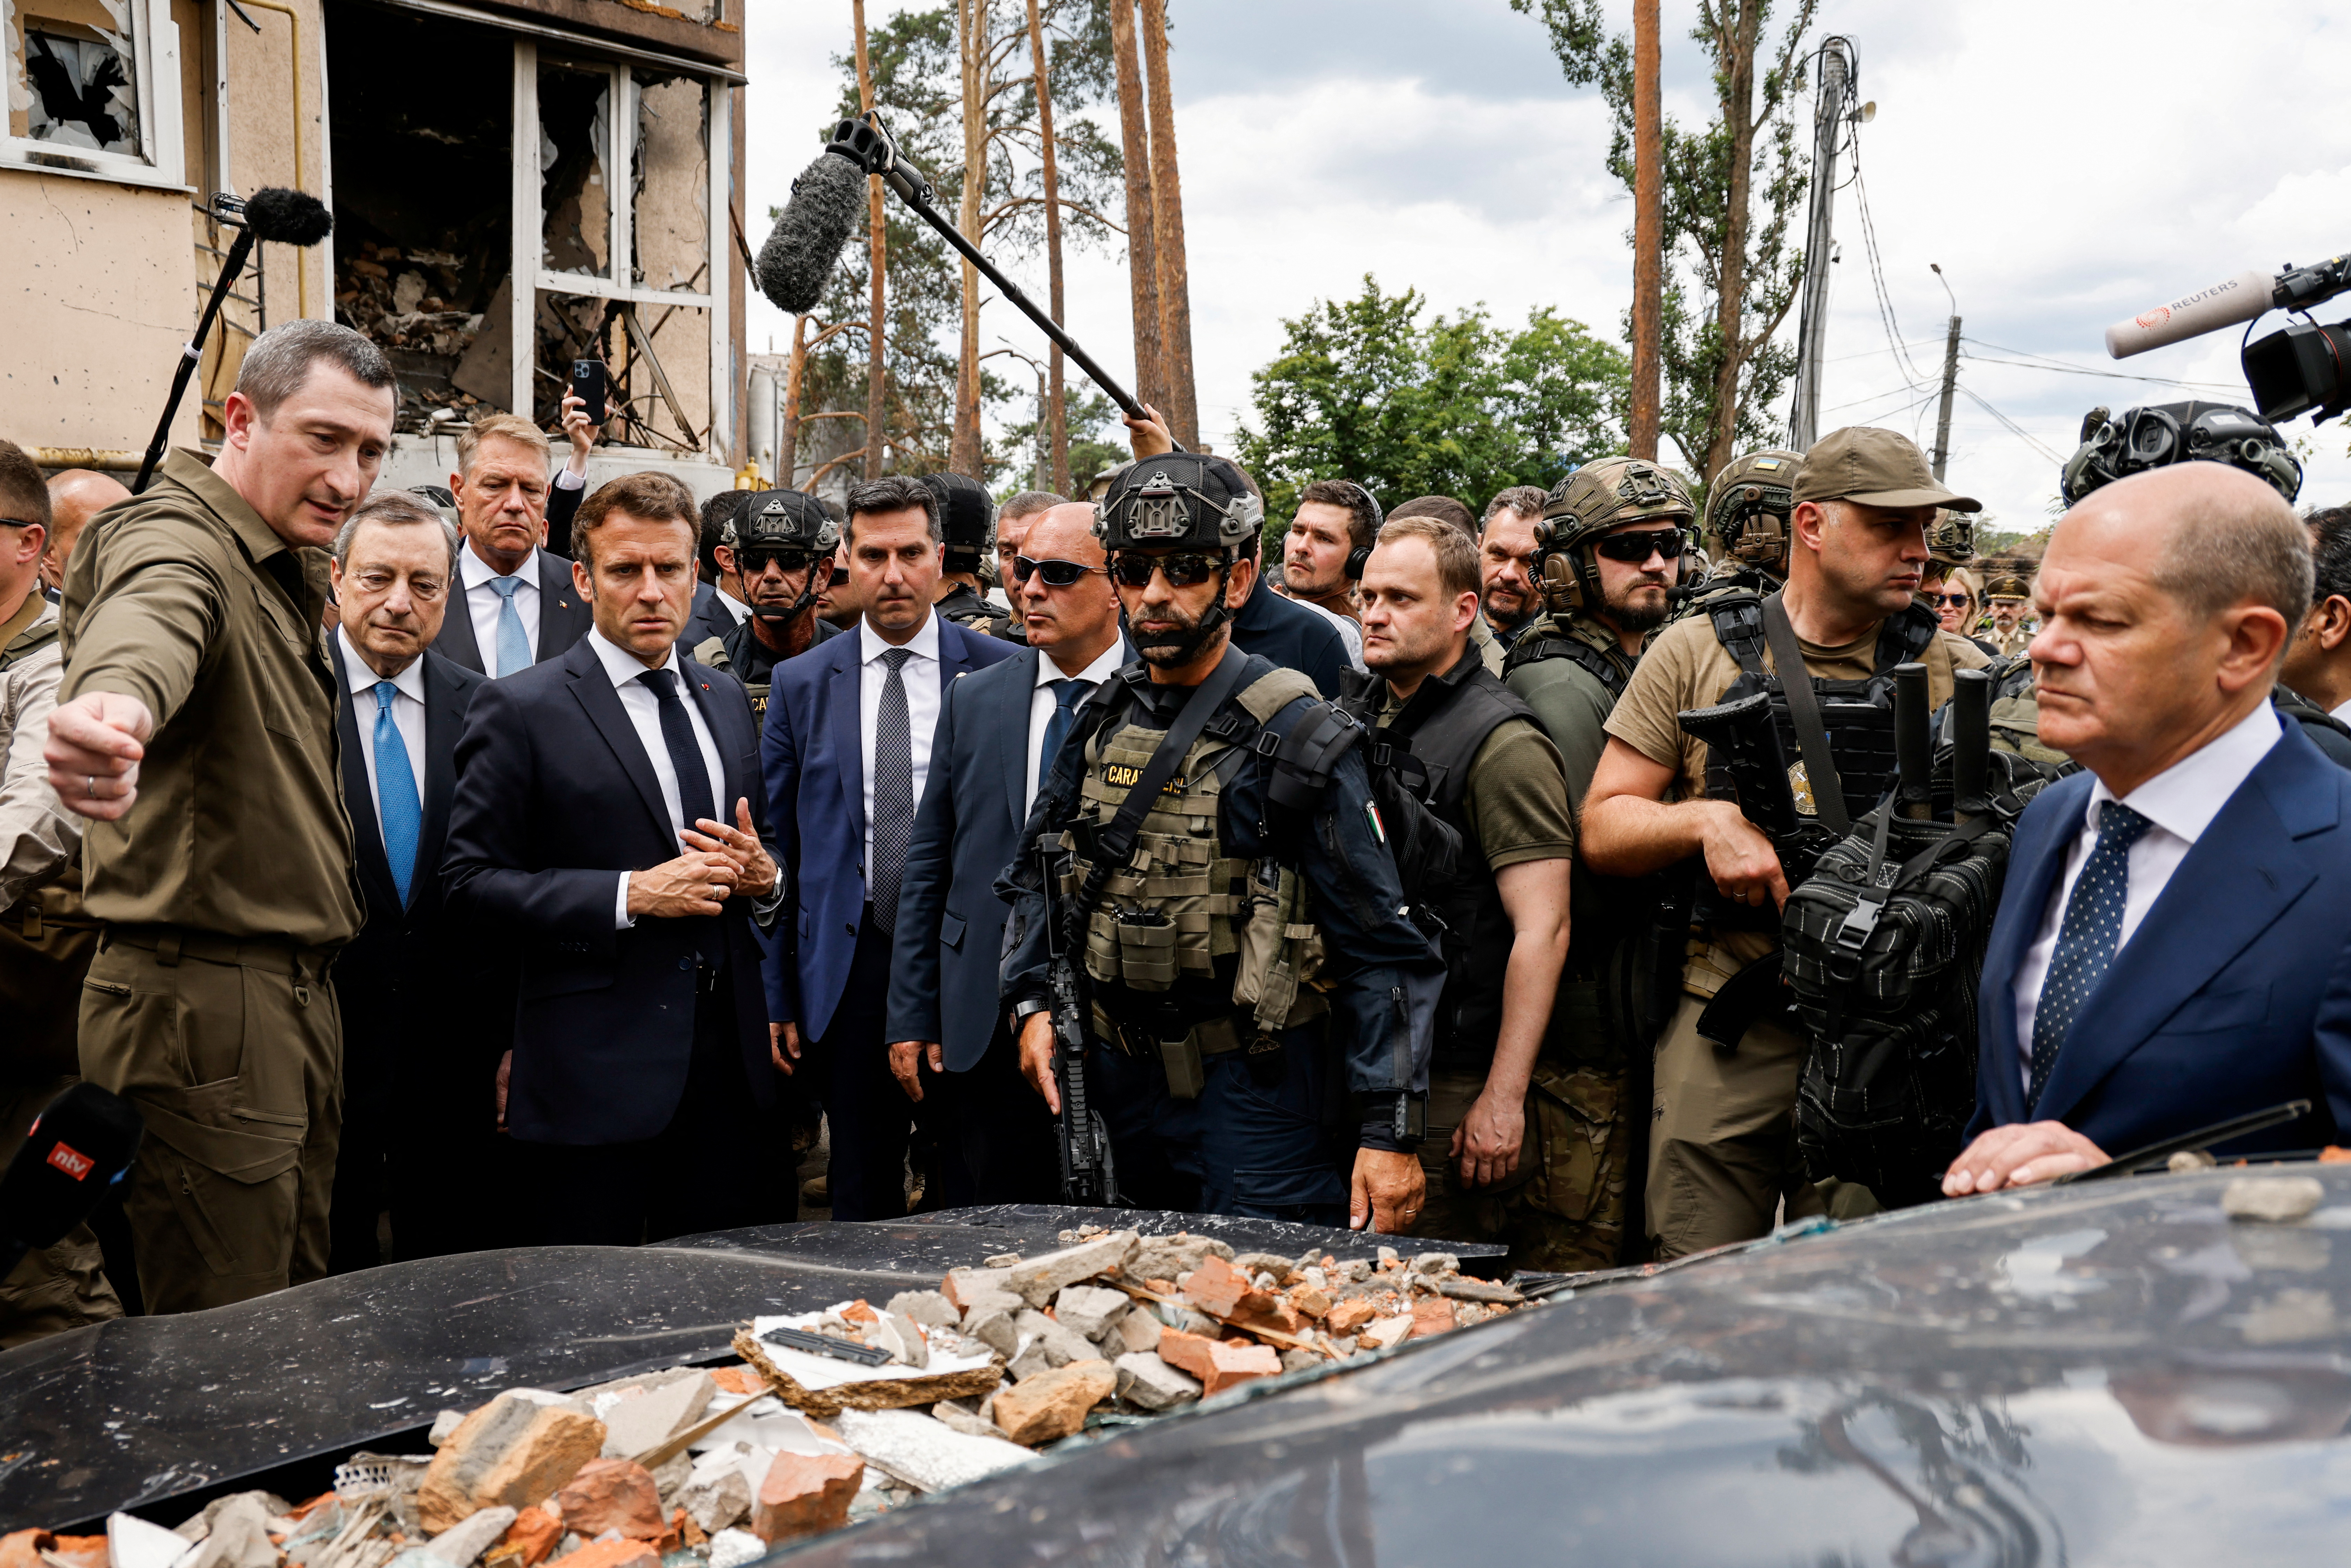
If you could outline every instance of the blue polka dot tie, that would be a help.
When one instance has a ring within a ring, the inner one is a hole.
[[[2038,1103],[2057,1054],[2081,1009],[2101,984],[2117,950],[2128,890],[2127,852],[2153,824],[2147,818],[2111,800],[2101,809],[2097,840],[2068,900],[2051,965],[2044,979],[2034,1019],[2027,1104]]]

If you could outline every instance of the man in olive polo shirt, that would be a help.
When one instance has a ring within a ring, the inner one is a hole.
[[[327,544],[369,491],[389,444],[397,394],[383,354],[355,331],[308,319],[270,329],[250,347],[225,411],[225,440],[211,466],[174,451],[145,494],[93,522],[70,558],[62,608],[67,667],[45,752],[52,789],[84,818],[85,906],[106,927],[81,995],[80,1060],[84,1077],[136,1103],[148,1132],[123,1197],[149,1312],[188,1311],[237,1301],[327,1273],[329,1204],[340,1122],[341,1041],[328,965],[360,925],[351,829],[340,795],[332,681],[319,632],[328,589]]]

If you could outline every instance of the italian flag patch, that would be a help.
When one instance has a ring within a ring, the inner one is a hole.
[[[1384,821],[1374,802],[1367,800],[1364,807],[1365,814],[1370,826],[1379,842],[1384,845],[1387,841],[1387,836],[1384,831]]]

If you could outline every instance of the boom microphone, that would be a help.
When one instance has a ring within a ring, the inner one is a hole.
[[[131,1168],[143,1133],[143,1121],[129,1102],[92,1083],[80,1082],[58,1096],[39,1115],[0,1183],[0,1278],[5,1278],[29,1250],[54,1245],[89,1217],[105,1195]]]
[[[2256,319],[2272,308],[2305,308],[2351,288],[2351,254],[2304,267],[2290,267],[2275,275],[2254,268],[2108,327],[2104,339],[2111,358],[2120,359]]]
[[[201,359],[204,343],[226,296],[242,273],[256,244],[264,241],[309,247],[324,240],[332,230],[332,217],[321,200],[299,190],[269,187],[244,201],[225,193],[214,193],[209,207],[214,218],[238,230],[192,340],[185,345],[165,407],[131,490],[142,493],[167,447],[170,426],[191,378]]]
[[[795,315],[806,314],[818,305],[826,281],[847,245],[865,201],[866,172],[853,159],[827,149],[792,183],[791,196],[762,247],[757,264],[758,281],[763,293],[783,310]]]

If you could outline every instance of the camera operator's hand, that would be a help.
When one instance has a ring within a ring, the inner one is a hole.
[[[1172,434],[1161,415],[1148,404],[1142,404],[1144,417],[1123,416],[1123,422],[1129,430],[1131,449],[1134,459],[1140,460],[1175,451],[1175,444]]]
[[[139,765],[155,724],[145,704],[126,695],[92,691],[54,707],[48,717],[49,737],[43,749],[50,787],[65,806],[78,815],[100,821],[118,821],[130,810],[136,799]]]
[[[647,915],[670,918],[721,914],[722,901],[729,895],[742,873],[734,860],[726,853],[695,851],[645,870],[629,873],[627,907],[631,918]]]
[[[599,440],[600,430],[590,419],[583,401],[576,392],[567,392],[561,402],[561,427],[571,446],[571,453],[566,465],[573,474],[585,476],[588,456]]]
[[[1768,898],[1774,908],[1784,905],[1790,891],[1781,862],[1769,838],[1749,821],[1735,804],[1726,801],[1689,802],[1677,810],[1705,810],[1706,819],[1700,836],[1707,870],[1723,897],[1761,908]]]

